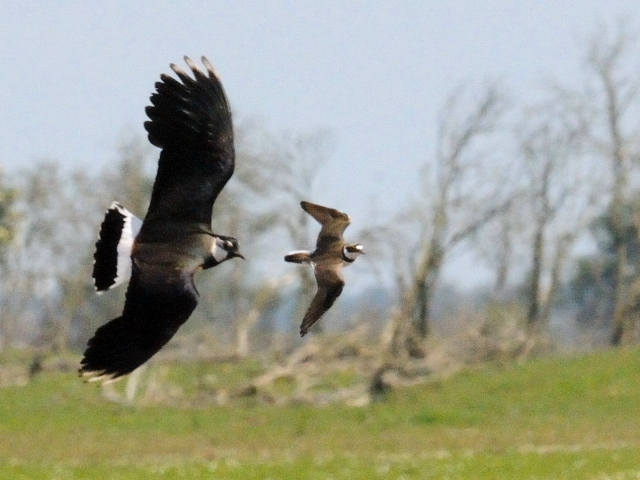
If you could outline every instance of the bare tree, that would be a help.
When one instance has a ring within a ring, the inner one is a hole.
[[[560,274],[571,247],[586,225],[585,211],[591,203],[590,196],[585,190],[589,183],[586,179],[584,166],[579,162],[582,144],[585,137],[586,127],[583,114],[560,101],[554,96],[550,102],[524,111],[524,121],[516,133],[523,162],[522,189],[518,210],[521,216],[528,219],[530,235],[528,242],[529,250],[530,268],[525,284],[527,303],[526,323],[530,333],[538,334],[545,330],[551,315],[551,309],[560,284]]]
[[[81,276],[85,278],[84,285],[89,285],[89,270],[86,265],[88,253],[87,244],[92,235],[90,219],[96,191],[93,179],[79,171],[62,171],[56,162],[42,162],[31,169],[23,171],[16,182],[19,193],[15,206],[20,215],[16,238],[8,254],[6,266],[7,279],[6,291],[10,299],[4,306],[12,311],[11,316],[24,325],[31,323],[39,326],[41,342],[59,350],[66,349],[71,322],[68,312],[64,310],[62,284],[73,277]],[[67,299],[75,303],[81,302],[83,297],[78,295]]]
[[[0,302],[2,314],[2,321],[0,321],[0,350],[6,345],[10,345],[13,341],[15,326],[12,316],[7,313],[7,306],[10,300],[10,296],[8,290],[10,280],[8,260],[9,253],[15,238],[19,216],[15,209],[15,205],[17,198],[17,190],[13,187],[9,185],[5,176],[1,173],[0,178],[0,273],[1,277],[0,282]]]
[[[15,188],[8,184],[6,177],[2,171],[0,171],[0,264],[4,263],[4,258],[8,247],[15,238],[16,230],[16,224],[18,217],[15,207],[17,192]]]
[[[520,252],[519,245],[521,238],[521,233],[524,229],[527,221],[521,214],[517,201],[513,201],[502,214],[497,216],[489,222],[483,230],[482,235],[478,236],[474,248],[479,256],[494,273],[495,279],[490,294],[497,300],[504,296],[508,296],[512,293],[509,289],[511,277],[519,270],[514,266],[518,263]]]
[[[413,355],[421,355],[420,343],[430,334],[430,311],[433,294],[446,259],[466,241],[470,240],[488,223],[506,210],[511,201],[508,181],[498,165],[499,160],[493,151],[493,141],[507,107],[507,102],[496,86],[490,86],[470,105],[463,105],[464,91],[456,91],[449,97],[439,121],[438,143],[433,162],[425,172],[422,197],[415,201],[403,218],[418,222],[418,240],[411,258],[408,282],[403,289],[401,306],[394,321],[392,347],[394,351],[406,350]]]
[[[609,30],[592,38],[587,58],[591,81],[583,95],[584,103],[592,106],[594,120],[591,126],[591,142],[597,155],[608,163],[611,174],[611,181],[608,196],[615,241],[616,275],[614,296],[615,302],[611,343],[617,345],[631,343],[634,339],[637,320],[636,316],[624,314],[629,310],[625,304],[630,300],[630,288],[635,279],[629,277],[627,268],[629,253],[624,239],[625,223],[625,205],[630,203],[633,190],[637,190],[632,180],[638,173],[638,141],[640,137],[640,125],[637,113],[640,100],[640,77],[637,73],[638,56],[637,39],[628,32],[623,23],[612,34]]]
[[[18,173],[14,179],[15,198],[13,202],[16,220],[14,237],[5,250],[1,291],[3,296],[3,337],[9,342],[21,331],[23,341],[34,341],[44,348],[63,352],[77,335],[83,344],[89,334],[111,314],[115,314],[121,305],[124,292],[95,297],[91,281],[91,273],[93,249],[104,210],[113,199],[119,200],[138,215],[143,212],[151,185],[149,174],[145,170],[147,156],[142,149],[142,142],[129,141],[120,146],[118,159],[114,167],[105,172],[94,173],[84,169],[65,169],[56,161],[43,161]]]

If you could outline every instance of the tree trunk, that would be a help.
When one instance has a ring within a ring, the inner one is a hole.
[[[544,248],[544,237],[542,229],[538,228],[534,236],[532,262],[532,269],[530,275],[528,290],[528,308],[526,322],[527,320],[527,330],[531,333],[537,333],[541,330],[540,319],[540,305],[541,301],[540,288]]]
[[[625,277],[625,271],[627,260],[627,254],[625,242],[620,242],[616,249],[616,272],[614,296],[615,301],[613,323],[613,331],[611,341],[612,345],[617,346],[625,345],[631,343],[632,337],[633,322],[630,322],[629,316],[626,312]]]

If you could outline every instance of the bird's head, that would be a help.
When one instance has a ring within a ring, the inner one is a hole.
[[[365,253],[361,244],[346,244],[343,249],[343,254],[347,261],[352,262],[361,254]]]
[[[236,238],[225,236],[216,236],[216,253],[214,253],[214,256],[219,263],[232,258],[237,257],[244,259],[246,258],[240,253],[239,248],[238,242]]]

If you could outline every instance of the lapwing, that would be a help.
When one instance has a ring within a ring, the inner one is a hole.
[[[302,264],[309,264],[313,266],[318,289],[303,319],[300,330],[301,337],[305,335],[316,321],[331,307],[342,292],[345,282],[342,272],[342,268],[353,263],[358,256],[364,253],[362,244],[346,244],[342,234],[352,221],[347,214],[337,210],[308,202],[302,201],[300,207],[322,225],[321,230],[317,239],[316,248],[313,252],[305,251],[294,251],[284,257],[285,261]]]
[[[232,175],[235,161],[234,138],[230,107],[219,78],[207,59],[202,57],[205,72],[186,56],[184,60],[193,73],[193,78],[176,65],[169,65],[180,80],[163,73],[150,99],[152,105],[145,109],[150,120],[144,123],[150,143],[161,149],[156,177],[147,213],[142,221],[115,201],[108,210],[102,224],[96,248],[93,275],[96,290],[100,293],[124,282],[129,282],[122,315],[100,327],[89,341],[79,372],[86,380],[107,382],[131,372],[148,360],[163,347],[190,316],[198,302],[199,294],[194,283],[194,274],[199,270],[213,267],[233,257],[242,257],[235,238],[215,234],[211,229],[212,207],[218,195]]]

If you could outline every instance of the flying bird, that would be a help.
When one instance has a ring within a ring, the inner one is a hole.
[[[358,256],[364,253],[362,244],[346,244],[342,234],[352,221],[347,214],[337,210],[308,202],[302,201],[300,207],[322,225],[321,230],[317,239],[316,248],[313,252],[305,251],[294,251],[284,257],[285,261],[300,264],[309,264],[313,266],[318,289],[302,321],[300,332],[301,336],[305,335],[316,321],[331,307],[342,292],[345,282],[342,272],[342,268],[353,263]]]
[[[234,137],[230,107],[219,78],[207,59],[202,57],[205,72],[187,56],[184,60],[193,73],[193,78],[174,64],[169,65],[179,80],[163,73],[150,99],[152,105],[145,109],[150,120],[144,123],[150,143],[161,149],[157,172],[148,210],[143,222],[117,202],[113,203],[106,213],[96,246],[93,274],[96,291],[101,293],[124,282],[129,282],[122,315],[100,327],[89,341],[78,372],[89,381],[109,381],[129,373],[147,361],[167,343],[195,309],[199,296],[194,281],[194,274],[199,270],[213,267],[233,257],[242,257],[236,238],[216,234],[211,230],[212,208],[218,195],[233,174],[235,160]]]

